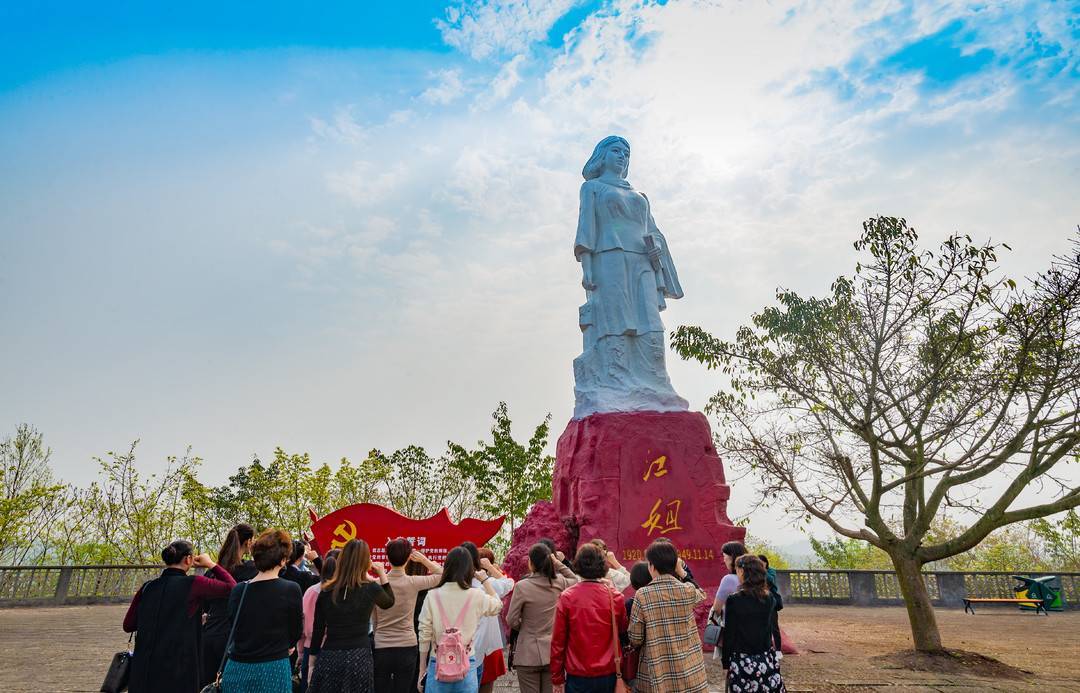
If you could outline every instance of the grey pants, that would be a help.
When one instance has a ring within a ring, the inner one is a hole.
[[[551,693],[552,687],[550,671],[548,666],[522,666],[516,665],[514,669],[517,675],[518,685],[521,693]]]

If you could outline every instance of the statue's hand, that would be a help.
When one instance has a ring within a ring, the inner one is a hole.
[[[591,277],[584,277],[582,281],[582,285],[585,290],[589,291],[593,291],[597,289],[597,285],[592,281]]]
[[[656,263],[660,261],[662,255],[662,251],[660,247],[654,246],[648,250],[648,256],[651,262]]]

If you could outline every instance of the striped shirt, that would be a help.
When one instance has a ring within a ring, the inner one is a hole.
[[[636,592],[628,633],[631,644],[641,648],[640,660],[635,690],[642,693],[705,693],[709,688],[694,610],[699,603],[708,597],[694,582],[682,582],[672,575],[662,575]]]

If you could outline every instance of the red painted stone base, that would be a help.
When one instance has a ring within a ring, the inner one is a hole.
[[[626,567],[643,558],[645,550],[653,540],[664,536],[675,544],[701,586],[712,594],[726,571],[720,548],[724,542],[744,539],[746,529],[732,525],[725,510],[730,493],[705,415],[689,412],[600,413],[570,422],[558,441],[552,504],[537,504],[513,537],[513,548],[506,563],[513,573],[524,569],[523,556],[534,541],[542,536],[549,536],[570,556],[579,542],[601,537]]]

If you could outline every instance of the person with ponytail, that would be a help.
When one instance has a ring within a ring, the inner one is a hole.
[[[740,583],[738,589],[726,598],[724,609],[724,627],[722,661],[727,677],[728,690],[737,693],[748,691],[760,693],[782,693],[786,691],[779,667],[781,638],[777,622],[777,604],[769,589],[765,565],[758,557],[747,554],[737,558],[734,564]]]
[[[202,669],[200,686],[204,687],[214,680],[223,656],[231,623],[228,618],[228,593],[224,597],[207,601],[205,618],[202,631]],[[218,553],[218,565],[230,574],[236,583],[249,580],[259,574],[253,562],[244,558],[251,550],[255,535],[254,529],[247,523],[239,523],[229,531]]]
[[[123,621],[124,632],[137,632],[129,682],[130,693],[191,693],[200,689],[201,667],[201,629],[202,611],[207,600],[227,597],[235,584],[231,575],[206,554],[195,555],[192,543],[179,539],[171,543],[160,552],[165,568],[159,577],[146,583],[136,592]],[[213,577],[187,575],[193,567],[205,568]]]
[[[301,673],[300,692],[306,691],[310,668],[310,650],[317,599],[323,588],[333,577],[336,570],[337,561],[342,549],[331,549],[321,561],[320,583],[311,586],[304,592],[302,601],[303,611],[303,632],[296,649],[301,665]]]
[[[478,693],[491,693],[495,681],[507,672],[503,652],[505,642],[498,614],[484,617],[479,622],[473,646],[478,659]],[[503,573],[495,561],[493,552],[487,548],[478,548],[474,542],[466,541],[460,545],[469,552],[474,564],[474,572],[482,572],[488,576],[490,584],[500,599],[505,598],[514,587],[515,581]],[[479,580],[474,578],[472,587],[481,587]]]
[[[537,543],[529,550],[528,561],[529,573],[515,584],[506,618],[507,626],[518,633],[512,642],[511,661],[522,693],[550,693],[552,689],[551,675],[549,667],[553,625],[558,598],[567,587],[578,582],[577,576],[559,560],[544,543]]]

